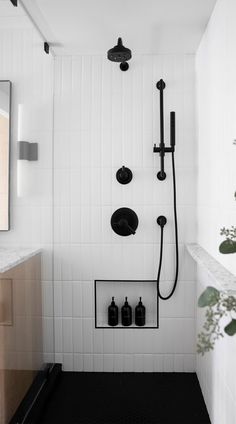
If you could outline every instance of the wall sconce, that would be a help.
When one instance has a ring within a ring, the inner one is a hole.
[[[19,141],[18,144],[18,160],[24,160],[33,161],[37,161],[38,159],[38,143],[31,143],[24,141]]]

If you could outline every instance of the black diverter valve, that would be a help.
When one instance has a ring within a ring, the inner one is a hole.
[[[113,231],[117,234],[121,236],[128,236],[135,233],[138,226],[138,218],[136,214],[132,209],[126,208],[120,208],[114,212],[111,218],[111,224]]]
[[[116,176],[117,181],[121,184],[127,184],[132,180],[133,174],[132,176],[132,171],[128,168],[124,166],[121,167],[123,168],[121,168],[117,171]]]

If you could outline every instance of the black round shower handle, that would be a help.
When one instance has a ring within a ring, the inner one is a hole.
[[[136,234],[136,232],[138,225],[138,221],[139,223],[138,217],[135,212],[131,209],[126,207],[123,207],[118,209],[112,214],[111,221],[111,226],[114,232],[119,235],[122,236],[128,236]]]

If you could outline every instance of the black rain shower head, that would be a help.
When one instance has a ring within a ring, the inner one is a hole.
[[[118,44],[111,49],[107,51],[107,57],[110,61],[122,63],[120,64],[120,68],[122,71],[126,71],[129,67],[127,61],[131,59],[132,55],[131,50],[123,46],[122,39],[120,38],[118,38]]]

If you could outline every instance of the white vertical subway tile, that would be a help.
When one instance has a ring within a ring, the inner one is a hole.
[[[189,355],[185,354],[184,356],[183,354],[184,360],[184,372],[195,372],[196,370],[196,355],[194,354]]]
[[[113,335],[114,337],[114,354],[121,354],[123,353],[125,348],[124,345],[124,338],[125,330],[117,330],[119,331],[114,331]]]
[[[93,347],[94,353],[101,354],[102,354],[104,350],[103,335],[103,330],[101,329],[95,329],[94,327],[93,332]]]
[[[114,357],[114,372],[123,372],[124,370],[124,358],[123,354],[115,354],[113,355]]]
[[[94,372],[103,372],[103,355],[99,354],[94,354],[93,357],[93,362],[94,360],[93,367]]]
[[[64,353],[63,356],[63,371],[69,372],[74,371],[73,356],[70,352],[70,354],[68,353]]]
[[[82,283],[79,281],[73,281],[72,284],[72,294],[73,312],[73,317],[82,317],[83,315],[82,304],[83,306],[82,299],[83,299],[82,294]]]
[[[103,368],[104,372],[113,372],[114,370],[114,355],[110,354],[104,354],[103,357]]]
[[[56,318],[56,316],[54,320],[55,324],[54,328],[55,334],[55,351],[59,353],[63,352],[63,339],[62,322],[62,318]]]
[[[68,281],[63,281],[62,284],[62,311],[63,317],[72,317],[72,282]]]
[[[68,353],[72,353],[73,351],[73,342],[72,323],[72,319],[70,318],[63,318],[62,321],[62,328],[63,342],[62,346],[63,348],[63,352]]]
[[[114,353],[114,341],[113,343],[114,335],[114,331],[116,330],[108,329],[104,329],[103,332],[103,344],[104,354]]]
[[[142,354],[135,354],[134,357],[134,371],[137,372],[143,372],[144,367],[143,356]]]
[[[82,324],[83,340],[83,352],[87,354],[92,353],[93,351],[93,336],[92,338],[93,332],[92,319],[89,319],[87,318],[82,320]]]
[[[165,354],[164,357],[164,364],[163,371],[166,372],[174,372],[174,355],[172,354]]]
[[[93,282],[88,281],[84,281],[83,283],[82,281],[82,297],[83,315],[84,319],[85,317],[92,318],[93,316],[94,293],[93,292]]]
[[[55,317],[62,317],[62,282],[60,281],[55,281],[54,284],[54,313]]]
[[[47,282],[43,281],[42,284],[42,291],[43,297],[42,295],[43,312],[43,316],[53,317],[53,289],[52,282],[48,281]]]
[[[83,361],[83,355],[81,354],[77,354],[77,353],[73,355],[73,371],[78,372],[82,372],[84,370]]]
[[[133,372],[134,370],[134,359],[133,355],[129,354],[124,354],[123,357],[123,362],[124,372]]]
[[[45,352],[49,353],[54,352],[54,339],[53,334],[54,330],[53,323],[53,318],[48,317],[44,317],[42,318],[43,336],[43,344],[44,352]],[[22,345],[22,350],[23,352],[24,348]],[[22,340],[23,343],[24,339],[24,337]],[[18,316],[18,322],[19,320],[20,316],[19,318]]]
[[[93,355],[91,354],[84,354],[83,357],[83,371],[86,372],[93,372],[94,368],[93,367]]]
[[[72,322],[73,330],[73,349],[74,353],[82,353],[83,351],[83,338],[82,323],[82,319],[80,318],[73,318]]]
[[[184,355],[174,355],[174,372],[183,372],[184,370],[184,362],[185,358]]]
[[[57,363],[62,364],[63,362],[63,354],[61,353],[55,353],[55,363]]]
[[[155,354],[153,360],[153,368],[154,372],[163,372],[164,368],[163,359],[163,355],[159,355]]]
[[[143,371],[146,372],[154,372],[154,355],[150,354],[146,354],[144,355],[143,356]]]

